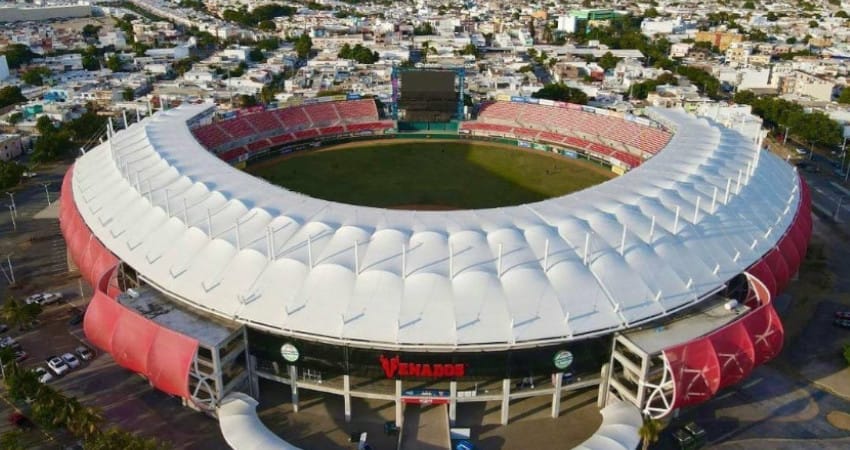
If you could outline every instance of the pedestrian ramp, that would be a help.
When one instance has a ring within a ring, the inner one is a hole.
[[[434,405],[407,404],[404,409],[404,419],[401,434],[399,438],[399,450],[444,450],[449,449],[451,445],[449,429],[448,406],[444,404]]]

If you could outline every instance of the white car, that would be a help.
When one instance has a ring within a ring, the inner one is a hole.
[[[47,359],[47,363],[49,368],[54,374],[58,376],[62,376],[70,370],[67,364],[59,357],[54,356]]]
[[[34,371],[38,377],[39,383],[45,384],[53,380],[53,375],[49,372],[43,367],[37,367]]]
[[[25,303],[29,305],[29,304],[33,304],[35,303],[39,304],[43,301],[44,295],[43,293],[38,293],[29,296],[25,299]]]
[[[59,292],[54,292],[50,293],[42,293],[42,299],[40,304],[44,305],[48,305],[57,302],[63,298],[63,294]]]
[[[67,365],[71,369],[75,369],[79,367],[81,363],[79,359],[71,353],[66,353],[61,356],[61,358]]]
[[[805,155],[809,152],[806,150],[799,147],[795,149],[795,152],[800,155]]]

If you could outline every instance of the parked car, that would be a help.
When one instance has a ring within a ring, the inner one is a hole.
[[[34,371],[38,377],[39,383],[45,384],[53,380],[53,375],[49,372],[43,367],[37,367]]]
[[[29,357],[28,353],[22,350],[19,350],[15,352],[15,361],[19,363],[25,360]]]
[[[78,312],[73,314],[71,318],[69,319],[68,324],[69,326],[73,326],[78,325],[83,322],[84,316],[83,312]]]
[[[71,370],[63,360],[63,359],[57,356],[52,356],[47,358],[47,363],[48,367],[55,375],[60,376],[65,374]]]
[[[33,303],[41,304],[42,301],[44,297],[44,293],[37,293],[29,296],[25,298],[25,303],[29,305],[30,304],[35,304]]]
[[[75,350],[77,354],[82,360],[87,361],[94,359],[95,355],[93,351],[87,347],[83,346],[78,346]]]
[[[8,416],[8,422],[16,427],[20,429],[28,430],[34,428],[34,425],[32,421],[20,412],[14,412]]]
[[[40,304],[44,305],[48,305],[57,302],[63,298],[63,294],[59,292],[53,292],[51,293],[46,293],[42,294],[42,299]]]
[[[843,328],[850,329],[850,320],[846,319],[835,319],[833,322],[834,325]]]
[[[850,311],[836,311],[835,313],[835,317],[839,319],[850,319]]]
[[[19,343],[13,337],[9,336],[5,336],[1,338],[0,339],[0,348],[12,347],[14,350],[16,346],[19,346]]]
[[[66,353],[61,356],[62,360],[67,364],[70,369],[75,369],[79,367],[81,363],[79,359],[71,353]]]
[[[804,155],[808,154],[808,151],[799,147],[795,149],[795,152],[799,155]]]

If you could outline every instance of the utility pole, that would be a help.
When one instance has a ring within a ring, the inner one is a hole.
[[[17,216],[16,203],[15,205],[14,197],[14,193],[10,192],[6,192],[6,194],[10,196],[11,202],[11,206],[14,211],[14,215]]]
[[[10,255],[7,255],[7,261],[10,273],[11,282],[14,286],[15,282],[16,284],[13,268],[10,257]]]
[[[49,183],[42,183],[43,188],[44,186],[47,202],[49,207],[51,204],[51,202],[48,187],[51,184]]]
[[[783,145],[785,145],[787,142],[790,126],[784,126],[785,128],[785,132],[783,141]]]
[[[834,222],[839,220],[839,215],[840,211],[843,201],[843,197],[839,197],[838,203],[836,209],[834,213],[833,218]]]
[[[16,225],[14,209],[12,205],[7,205],[9,209],[10,213],[10,216],[13,227],[13,231],[14,229],[16,231],[17,228]]]

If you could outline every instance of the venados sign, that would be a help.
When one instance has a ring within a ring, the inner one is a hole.
[[[461,363],[439,364],[401,362],[400,357],[396,356],[389,358],[381,354],[380,359],[380,363],[387,378],[404,377],[456,378],[465,376],[465,365]]]

